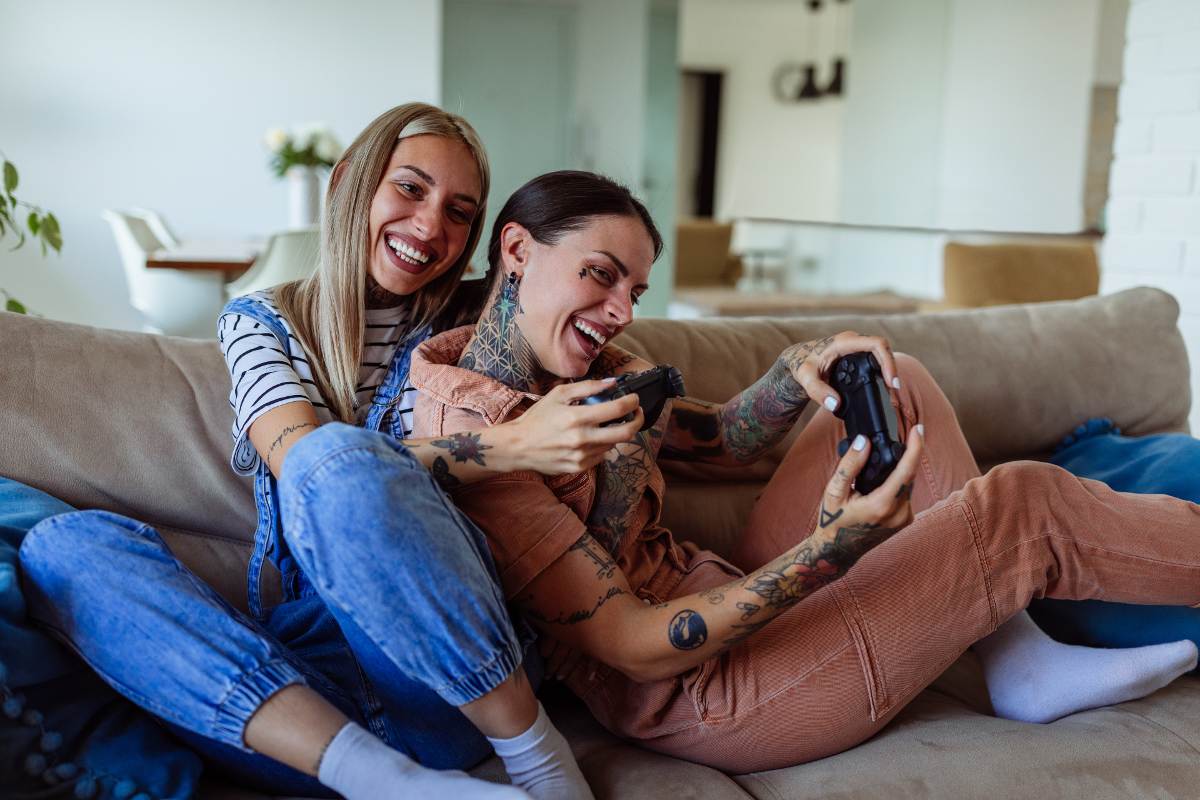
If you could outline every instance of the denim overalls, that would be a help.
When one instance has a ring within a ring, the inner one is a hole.
[[[489,755],[490,745],[456,708],[491,691],[523,664],[535,688],[541,676],[532,630],[522,622],[514,630],[484,534],[451,503],[427,469],[402,446],[397,404],[412,354],[422,335],[399,347],[362,427],[328,422],[301,438],[289,451],[278,482],[262,462],[254,479],[258,523],[248,576],[250,618],[236,611],[177,561],[154,528],[111,512],[86,511],[52,517],[30,530],[21,554],[36,617],[56,629],[117,690],[164,720],[191,745],[243,782],[275,793],[317,795],[326,792],[312,779],[246,749],[242,738],[247,721],[268,698],[287,685],[304,682],[392,746],[431,768],[468,768]],[[273,311],[250,298],[237,298],[225,308],[254,318],[287,345],[287,333]],[[266,557],[280,567],[283,603],[264,609],[259,586]],[[250,466],[243,450],[233,462]]]

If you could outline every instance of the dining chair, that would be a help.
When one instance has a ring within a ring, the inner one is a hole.
[[[151,209],[139,208],[131,208],[128,213],[144,220],[147,225],[164,248],[171,249],[178,247],[180,243],[179,239],[169,227],[162,216],[158,212]]]
[[[225,286],[226,297],[230,298],[246,294],[283,283],[307,277],[313,273],[319,261],[320,233],[319,226],[277,232],[270,237],[262,253],[246,273]]]
[[[106,209],[102,215],[112,230],[125,273],[130,304],[144,316],[144,331],[197,338],[215,337],[216,320],[224,301],[222,272],[217,271],[185,271],[166,269],[147,269],[147,256],[165,246],[144,219],[132,213]]]

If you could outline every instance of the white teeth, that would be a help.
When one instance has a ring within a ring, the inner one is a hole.
[[[599,345],[603,346],[606,341],[606,337],[581,320],[576,319],[574,322],[575,327],[583,332],[596,341]]]
[[[429,260],[430,254],[425,252],[419,251],[400,240],[389,236],[386,241],[390,248],[404,259],[417,264],[424,264]]]

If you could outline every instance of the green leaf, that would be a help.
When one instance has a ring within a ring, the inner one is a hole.
[[[61,233],[58,222],[53,213],[47,212],[41,223],[41,236],[44,242],[57,252],[61,251],[62,244]]]
[[[8,298],[5,307],[7,311],[22,314],[28,313],[26,307],[21,303],[15,299],[11,298]]]
[[[40,220],[36,212],[30,212],[27,222],[28,227],[32,235],[37,236],[39,231]]]
[[[5,191],[10,194],[15,190],[18,184],[18,173],[16,167],[10,162],[5,160],[3,166],[4,183]]]

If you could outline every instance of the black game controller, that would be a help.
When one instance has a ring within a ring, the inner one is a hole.
[[[628,373],[617,376],[615,385],[597,394],[583,399],[581,404],[596,404],[619,398],[633,393],[637,393],[644,416],[644,421],[640,430],[644,431],[652,426],[658,419],[668,398],[684,396],[685,392],[682,376],[676,368],[668,365],[661,365],[640,373]],[[631,413],[620,418],[602,423],[602,427],[620,424],[631,421],[635,414]]]
[[[855,490],[866,495],[882,484],[892,472],[906,450],[901,441],[897,418],[877,360],[871,353],[860,352],[844,356],[834,363],[832,371],[832,386],[839,394],[840,402],[835,414],[844,421],[847,435],[838,445],[839,456],[844,456],[856,436],[863,435],[871,444],[869,460],[855,479]]]

